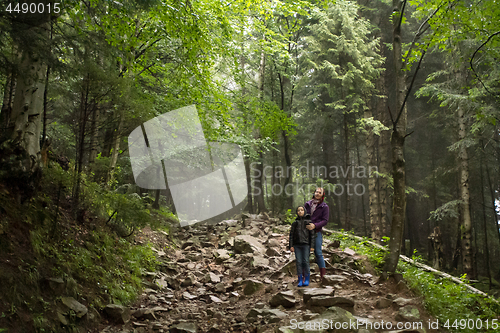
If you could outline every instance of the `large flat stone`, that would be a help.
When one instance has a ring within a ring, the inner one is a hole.
[[[303,300],[305,303],[309,301],[312,297],[317,296],[333,296],[335,292],[336,291],[332,288],[309,288],[305,289],[301,289],[303,296]]]
[[[266,253],[266,248],[262,245],[258,239],[249,235],[239,235],[235,236],[234,243],[234,252],[239,254],[248,253],[260,254],[262,255]]]

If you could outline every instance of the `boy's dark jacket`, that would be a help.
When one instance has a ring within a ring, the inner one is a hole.
[[[295,221],[292,224],[290,233],[289,238],[289,248],[290,248],[296,245],[303,245],[308,244],[310,248],[314,248],[315,236],[315,231],[306,229],[307,224],[311,223],[310,215],[306,215],[301,218],[297,217]]]

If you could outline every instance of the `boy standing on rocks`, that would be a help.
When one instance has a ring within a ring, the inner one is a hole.
[[[298,278],[298,287],[304,286],[308,286],[310,281],[309,252],[314,250],[315,239],[315,234],[314,230],[309,230],[305,227],[310,223],[310,216],[306,214],[305,208],[302,205],[296,208],[297,219],[292,224],[289,239],[289,250],[295,253]]]

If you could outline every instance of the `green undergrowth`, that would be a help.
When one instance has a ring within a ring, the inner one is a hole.
[[[450,280],[425,271],[411,264],[399,260],[397,271],[402,274],[410,289],[423,298],[426,311],[440,321],[440,326],[447,331],[468,333],[477,332],[500,332],[500,305],[493,300],[470,292],[464,285],[460,285]],[[375,247],[367,242],[369,238],[363,238],[363,242],[354,238],[353,234],[346,233],[338,234],[333,233],[328,239],[339,240],[341,249],[348,247],[362,255],[366,255],[377,271],[382,272],[386,251]],[[421,257],[413,256],[412,259],[418,262],[424,263]],[[479,325],[483,328],[478,329]]]
[[[0,220],[0,257],[6,260],[0,260],[0,332],[72,332],[82,325],[92,325],[88,318],[77,319],[69,313],[70,325],[63,326],[57,319],[56,310],[62,297],[72,297],[87,307],[97,321],[99,311],[109,303],[130,305],[142,291],[142,277],[146,271],[154,271],[158,264],[150,244],[136,244],[135,236],[145,225],[168,232],[169,226],[177,218],[166,208],[150,211],[151,200],[137,195],[119,194],[112,188],[104,187],[83,177],[82,182],[79,211],[75,212],[71,205],[72,191],[72,174],[56,165],[45,170],[39,192],[31,199],[21,204],[12,197],[7,187],[0,185]]]

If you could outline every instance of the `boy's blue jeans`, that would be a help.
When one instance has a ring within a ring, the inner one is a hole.
[[[319,268],[324,268],[326,267],[322,252],[322,232],[316,232],[316,238],[314,246],[314,252],[317,264],[318,264]]]
[[[302,244],[300,245],[295,245],[293,246],[296,259],[297,276],[298,275],[309,275],[310,273],[309,256],[310,248],[308,244]]]

